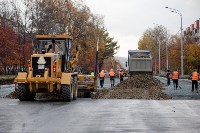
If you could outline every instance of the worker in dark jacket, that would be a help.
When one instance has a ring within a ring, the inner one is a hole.
[[[194,72],[192,72],[189,78],[190,79],[192,80],[192,92],[194,92],[194,85],[197,93],[198,91],[198,84],[199,74],[198,74],[196,69],[195,68]]]
[[[120,81],[121,83],[123,81],[124,75],[123,69],[120,69],[119,73],[118,74]]]
[[[172,74],[171,76],[170,70],[167,70],[166,79],[167,77],[167,83],[168,87],[170,85],[170,81]]]
[[[104,70],[103,70],[99,73],[98,77],[99,76],[100,83],[100,87],[103,88],[105,75]]]
[[[178,86],[179,74],[176,68],[175,68],[172,74],[172,77],[174,88],[175,89],[177,90]]]
[[[112,69],[110,69],[109,75],[110,77],[111,87],[113,87],[115,82],[114,76],[115,76],[114,70]]]

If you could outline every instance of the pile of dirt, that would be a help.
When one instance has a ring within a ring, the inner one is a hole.
[[[17,95],[16,91],[14,91],[9,94],[5,96],[6,98],[17,99]]]
[[[14,82],[14,78],[0,78],[0,85],[4,85],[13,84]]]
[[[131,55],[131,58],[150,58],[150,53],[135,53]]]
[[[153,99],[157,100],[162,99],[171,99],[172,97],[167,95],[162,92],[162,83],[158,80],[152,77],[154,76],[147,74],[137,74],[139,75],[134,75],[125,80],[117,85],[110,89],[105,89],[97,90],[97,92],[91,95],[93,96],[90,96],[94,99]]]
[[[91,98],[96,99],[152,99],[156,100],[167,99],[171,99],[172,97],[167,95],[162,92],[162,88],[163,84],[158,80],[152,77],[154,76],[147,74],[138,74],[132,76],[115,86],[110,89],[104,89],[98,90],[95,93],[91,94]],[[61,95],[57,94],[39,93],[36,94],[36,99],[58,99],[56,100],[61,99]],[[16,93],[15,91],[6,96],[8,98],[18,99],[17,98]]]

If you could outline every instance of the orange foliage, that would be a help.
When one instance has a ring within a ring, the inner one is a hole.
[[[17,41],[18,34],[14,32],[12,28],[7,26],[1,25],[0,26],[0,36],[1,34],[0,43],[0,59],[1,57],[0,63],[0,67],[4,67],[8,65],[19,64],[21,64],[22,65],[24,61],[23,60],[22,58],[25,57],[25,60],[28,60],[28,57],[30,57],[31,51],[31,44],[19,45]],[[23,51],[24,48],[24,52]],[[24,53],[24,55],[22,54]]]

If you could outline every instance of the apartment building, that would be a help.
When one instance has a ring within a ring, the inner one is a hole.
[[[200,18],[197,20],[192,24],[188,27],[186,29],[184,32],[184,36],[191,36],[192,38],[193,40],[194,38],[194,41],[200,44],[200,28],[199,24]]]

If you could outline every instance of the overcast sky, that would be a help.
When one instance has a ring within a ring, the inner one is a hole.
[[[165,26],[171,34],[175,34],[180,31],[181,22],[181,18],[178,14],[170,12],[170,10],[165,8],[167,6],[178,10],[182,13],[183,17],[183,28],[184,30],[198,19],[200,18],[200,0],[84,0],[87,6],[89,6],[93,14],[98,14],[104,16],[105,26],[110,34],[111,37],[114,37],[120,47],[116,56],[127,57],[128,50],[132,50],[137,49],[137,44],[143,33],[147,28],[152,28],[156,26],[152,23],[156,23]]]

